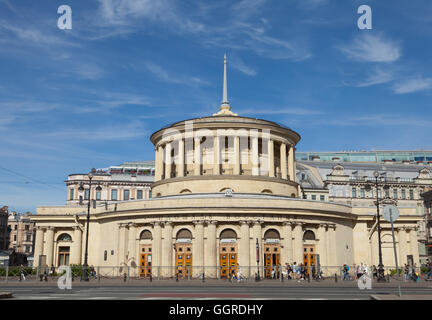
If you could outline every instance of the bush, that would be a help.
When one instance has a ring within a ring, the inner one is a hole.
[[[392,276],[396,275],[396,269],[390,269],[390,275]],[[403,274],[403,270],[401,269],[397,270],[399,271],[399,275],[402,275]]]
[[[9,277],[14,276],[20,276],[21,271],[21,267],[9,267],[8,271],[8,275]],[[32,275],[36,275],[37,270],[35,268],[29,267],[24,267],[24,274],[25,276]],[[6,277],[6,267],[2,267],[1,269],[0,267],[0,276],[4,277],[5,275]]]

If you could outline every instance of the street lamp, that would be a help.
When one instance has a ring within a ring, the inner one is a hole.
[[[255,279],[256,281],[260,281],[259,266],[259,253],[260,255],[259,250],[259,246],[258,237],[256,240],[256,254],[257,270],[257,274]]]
[[[88,245],[89,227],[90,217],[91,197],[91,190],[92,180],[95,174],[96,170],[94,167],[88,175],[89,181],[89,193],[88,198],[87,215],[87,219],[86,238],[85,251],[83,269],[83,280],[85,281],[89,281],[88,270]],[[83,184],[81,184],[79,188],[79,190],[84,190]],[[97,190],[101,190],[101,186],[97,186]]]
[[[376,203],[377,209],[377,223],[378,235],[379,255],[379,259],[377,279],[378,282],[386,282],[386,280],[384,274],[384,270],[382,261],[382,257],[381,236],[380,215],[379,204],[380,206],[380,204],[378,192],[378,188],[379,184],[378,183],[378,179],[380,175],[378,171],[375,171],[374,174],[375,179],[375,183],[377,199]]]

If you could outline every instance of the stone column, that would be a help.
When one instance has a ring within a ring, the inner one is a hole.
[[[204,225],[203,221],[194,221],[195,231],[195,238],[193,244],[193,273],[195,277],[196,277],[200,276],[203,272],[204,260]]]
[[[338,259],[337,250],[336,228],[334,224],[329,226],[328,230],[329,236],[327,244],[330,249],[330,254],[327,258],[328,265],[329,264],[333,266],[340,266],[340,263]]]
[[[275,177],[275,173],[274,158],[274,141],[271,139],[270,138],[268,145],[268,154],[269,160],[268,158],[269,170],[269,177]]]
[[[178,177],[184,177],[184,173],[185,155],[185,151],[184,153],[185,146],[183,138],[180,138],[178,142],[179,143],[178,160],[178,165],[177,163],[178,169]]]
[[[73,245],[71,257],[71,264],[76,264],[81,265],[82,251],[82,233],[83,233],[80,227],[75,225],[74,230]]]
[[[408,247],[407,234],[404,227],[402,227],[398,229],[399,247],[399,255],[398,260],[400,261],[400,265],[402,266],[407,263]]]
[[[152,256],[152,267],[153,265],[152,272],[153,276],[157,276],[160,271],[161,261],[162,256],[161,252],[162,246],[162,239],[161,226],[159,222],[154,222],[153,225],[153,235]]]
[[[257,265],[256,258],[256,239],[258,239],[259,253],[259,262],[260,270],[259,268],[260,276],[263,276],[263,260],[264,258],[262,240],[262,222],[260,221],[254,221],[254,224],[252,230],[252,242],[253,246],[251,246],[250,251],[254,253],[252,254],[251,255],[250,260],[250,264],[251,266],[255,266]],[[257,270],[255,267],[251,268],[251,273],[254,274],[258,271]]]
[[[417,266],[418,267],[420,267],[419,254],[418,242],[417,237],[417,228],[412,228],[409,234],[410,240],[410,251],[413,256],[414,262]]]
[[[156,146],[155,151],[156,149],[155,158],[155,181],[158,181],[162,179],[162,167],[163,169],[162,162],[162,158],[161,156],[162,152],[162,148],[159,144],[159,146]]]
[[[281,263],[283,267],[287,263],[293,264],[291,263],[295,262],[293,261],[294,257],[293,252],[292,229],[292,222],[290,221],[285,221],[284,223],[283,221],[282,235],[283,239],[282,243],[281,258]]]
[[[54,264],[54,256],[53,258],[54,252],[54,228],[52,227],[47,227],[47,228],[45,236],[45,248],[46,262],[47,266],[52,267],[50,266]]]
[[[258,145],[258,136],[251,136],[252,140],[252,175],[257,176],[259,175],[259,164]],[[254,132],[250,133],[253,134],[253,133]]]
[[[294,156],[295,148],[292,146],[290,146],[288,156],[288,162],[289,176],[291,181],[296,181],[295,166],[295,154]]]
[[[165,147],[165,179],[167,179],[171,178],[172,161],[171,154],[172,149],[171,148],[171,142],[168,142]]]
[[[201,175],[201,154],[200,137],[195,137],[194,140],[195,144],[194,157],[195,161],[194,162],[194,175]]]
[[[305,224],[301,222],[297,222],[295,223],[294,232],[294,260],[297,264],[298,265],[303,262],[303,224]]]
[[[287,173],[287,161],[286,144],[282,142],[280,147],[280,151],[281,169],[281,173],[282,177],[281,178],[286,180],[287,178],[288,180]]]
[[[213,145],[214,155],[213,174],[214,175],[219,175],[220,173],[220,162],[221,164],[220,157],[220,137],[215,134],[213,140],[214,138],[213,142],[214,146]]]
[[[161,274],[168,277],[172,277],[174,275],[172,263],[173,261],[173,254],[174,248],[173,250],[172,233],[173,227],[172,222],[165,222],[163,232],[164,230],[163,244],[163,248],[162,252],[163,254],[162,261],[163,271]]]
[[[236,175],[240,175],[240,161],[241,157],[240,150],[240,140],[239,136],[235,136],[234,139],[234,153],[235,155],[234,160],[235,158],[234,170],[233,174]]]
[[[126,232],[125,224],[123,223],[119,223],[118,236],[118,253],[117,262],[118,266],[123,267],[125,264],[125,230]]]
[[[319,241],[318,242],[318,246],[317,250],[320,257],[320,263],[322,267],[326,267],[328,266],[327,257],[327,242],[326,229],[326,225],[324,224],[319,224],[317,235]],[[322,271],[325,272],[325,270]]]
[[[138,263],[139,265],[139,260],[137,256],[137,226],[135,223],[131,223],[130,225],[129,223],[128,245],[128,265],[132,267],[133,267],[131,271],[133,275],[136,274]]]
[[[206,277],[212,278],[216,278],[217,274],[217,252],[216,225],[216,221],[209,221],[207,224],[207,239],[205,249],[205,256],[206,262],[205,264],[206,268],[205,273],[206,271]]]
[[[245,276],[249,277],[250,254],[250,229],[248,221],[240,221],[240,231],[239,254],[239,264],[242,269],[242,274]]]
[[[34,255],[34,266],[39,266],[39,256],[42,255],[43,255],[44,243],[44,231],[41,226],[36,226],[35,244]]]

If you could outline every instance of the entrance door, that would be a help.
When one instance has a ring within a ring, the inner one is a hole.
[[[192,244],[190,243],[177,243],[176,246],[176,261],[177,273],[179,278],[184,278],[191,277],[192,273]]]
[[[149,277],[152,271],[152,249],[151,245],[142,245],[140,249],[140,276],[143,277]]]
[[[237,273],[238,262],[237,243],[220,243],[220,264],[221,268],[220,275],[221,278],[230,278]]]
[[[264,249],[264,257],[265,277],[268,278],[274,278],[272,277],[279,278],[280,274],[280,245],[278,244],[265,244]]]
[[[70,251],[70,247],[59,247],[58,262],[58,266],[67,265],[69,265],[69,259]]]
[[[313,245],[305,245],[304,248],[304,258],[303,263],[306,268],[306,273],[309,274],[309,268],[308,268],[309,266],[311,271],[312,269],[312,265],[316,267],[316,253],[315,246]]]

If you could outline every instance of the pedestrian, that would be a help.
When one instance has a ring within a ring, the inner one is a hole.
[[[373,278],[376,279],[377,277],[377,269],[375,265],[373,265],[372,270],[373,274]]]
[[[357,271],[357,279],[359,279],[363,276],[364,270],[363,272],[364,267],[362,262],[360,265],[361,266],[356,267],[358,268]]]
[[[432,276],[432,265],[429,259],[427,259],[426,261],[427,275],[427,279],[425,280],[429,281],[432,280],[431,278]]]
[[[345,280],[349,280],[349,266],[346,264],[344,264],[343,267],[343,278],[344,282]]]
[[[53,277],[54,279],[55,269],[54,265],[53,264],[50,269],[49,273],[52,279]]]
[[[314,264],[312,264],[312,279],[315,280],[317,279],[316,274],[316,269]]]
[[[23,264],[21,264],[20,269],[20,280],[18,281],[26,280],[25,276],[25,272]]]
[[[293,279],[297,279],[298,281],[298,275],[297,271],[298,267],[295,261],[292,267],[292,277]]]
[[[409,277],[409,266],[406,264],[404,264],[404,282],[408,281]]]

